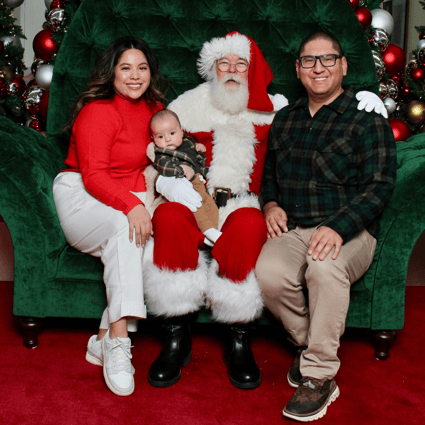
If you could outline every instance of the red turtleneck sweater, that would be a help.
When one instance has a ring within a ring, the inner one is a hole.
[[[113,100],[100,100],[92,102],[84,106],[78,115],[74,123],[70,140],[69,152],[65,162],[69,168],[63,171],[73,171],[81,173],[86,190],[100,201],[126,214],[142,201],[130,192],[145,192],[146,188],[143,172],[150,163],[146,155],[146,148],[150,142],[149,121],[154,112],[164,108],[160,104],[150,107],[144,98],[137,102],[131,102],[115,94]]]

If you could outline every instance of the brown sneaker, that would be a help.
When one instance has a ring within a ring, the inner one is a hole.
[[[326,414],[327,408],[338,397],[340,393],[338,386],[336,384],[335,379],[324,379],[320,380],[310,377],[303,377],[301,383],[288,403],[283,410],[283,416],[299,421],[304,422],[312,421],[321,418]]]
[[[298,349],[298,350],[294,360],[288,372],[287,376],[287,380],[290,386],[294,388],[296,388],[300,385],[302,378],[302,376],[300,372],[300,358],[302,353],[306,348],[307,347],[302,347]]]

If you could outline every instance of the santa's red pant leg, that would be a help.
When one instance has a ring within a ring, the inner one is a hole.
[[[145,267],[145,293],[148,310],[156,315],[173,316],[193,312],[200,308],[201,291],[206,294],[216,320],[227,323],[249,322],[259,316],[263,307],[260,291],[253,270],[260,251],[267,238],[267,230],[261,211],[253,208],[242,208],[230,214],[221,229],[223,233],[217,241],[212,251],[213,260],[208,275],[208,286],[206,282],[206,264],[202,254],[197,250],[202,244],[204,236],[198,229],[195,218],[189,209],[178,203],[167,203],[159,206],[155,212],[153,219],[154,239],[154,264]]]

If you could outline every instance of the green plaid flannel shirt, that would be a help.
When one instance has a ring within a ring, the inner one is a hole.
[[[154,147],[155,157],[154,167],[155,167],[161,175],[168,177],[185,177],[184,172],[180,165],[186,165],[191,167],[195,171],[195,175],[198,173],[205,177],[208,171],[208,167],[206,167],[206,156],[204,153],[196,151],[196,142],[185,134],[183,136],[183,141],[181,145],[178,149],[174,150],[164,148]]]
[[[268,151],[262,181],[260,200],[262,206],[271,201],[275,201],[286,211],[288,218],[288,228],[292,229],[299,225],[305,227],[312,227],[320,224],[336,231],[346,242],[365,228],[376,238],[379,231],[379,219],[392,194],[396,175],[396,151],[394,137],[389,123],[380,115],[357,110],[358,103],[351,88],[347,88],[333,103],[323,106],[312,118],[308,108],[308,98],[302,98],[279,111],[274,118],[269,134]]]

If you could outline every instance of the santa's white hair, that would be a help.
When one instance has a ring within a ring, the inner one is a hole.
[[[219,38],[213,38],[211,41],[204,43],[197,63],[199,74],[208,81],[212,81],[215,74],[214,66],[216,61],[223,58],[226,54],[232,54],[236,55],[240,58],[250,61],[250,40],[245,36],[235,32],[234,34]]]

